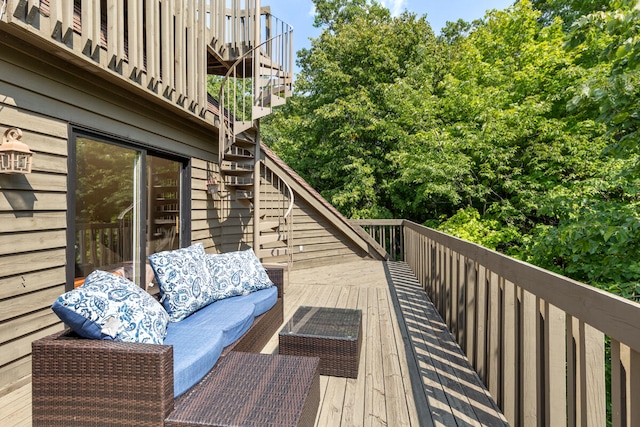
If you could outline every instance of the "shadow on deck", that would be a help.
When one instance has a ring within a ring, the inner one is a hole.
[[[292,271],[285,292],[285,322],[289,319],[299,306],[319,306],[361,309],[363,314],[363,342],[357,379],[321,376],[321,401],[315,425],[319,427],[332,426],[437,426],[457,427],[478,426],[506,426],[507,422],[448,330],[407,264],[369,260],[363,260],[347,263]],[[278,353],[276,335],[262,352]]]
[[[408,364],[411,374],[414,399],[421,425],[472,426],[480,425],[493,426],[505,426],[507,422],[450,332],[407,264],[391,262],[385,264],[385,271],[393,299],[397,317],[403,337]]]

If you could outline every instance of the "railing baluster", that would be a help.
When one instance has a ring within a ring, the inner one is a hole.
[[[566,316],[567,343],[567,394],[568,398],[567,407],[567,426],[576,426],[579,419],[580,395],[579,370],[580,364],[579,351],[580,337],[577,333],[578,328],[576,327],[578,321],[571,316]]]
[[[119,10],[120,2],[115,0],[108,0],[106,13],[107,23],[107,61],[113,70],[117,70],[122,59],[119,55],[118,48],[118,41],[123,37],[118,37],[119,32],[118,23],[118,18],[124,14]]]
[[[606,395],[605,372],[605,363],[604,334],[587,324],[585,324],[585,380],[584,378],[586,396],[585,414],[587,418],[586,426],[593,426],[593,427],[606,425]]]
[[[458,326],[457,341],[463,349],[465,349],[466,343],[466,289],[466,281],[467,277],[466,272],[466,258],[458,253],[457,277],[458,275],[457,305],[458,309],[456,315]]]
[[[640,424],[640,352],[628,348],[627,364],[628,368],[627,393],[627,426],[634,426]]]
[[[458,323],[459,303],[458,297],[459,281],[459,254],[452,251],[451,256],[451,276],[452,280],[450,288],[451,292],[450,302],[451,300],[451,309],[449,321],[448,323],[452,334],[457,339],[459,336],[459,327]]]
[[[501,407],[505,416],[511,425],[517,425],[517,380],[518,366],[517,368],[518,354],[516,334],[517,334],[516,327],[517,311],[516,296],[517,290],[514,284],[508,281],[504,281],[503,286],[503,297],[504,301],[503,310],[503,355],[502,398]]]
[[[473,260],[467,258],[465,261],[465,276],[464,281],[466,308],[465,309],[465,343],[464,348],[468,359],[472,366],[475,366],[476,358],[475,334],[476,324],[476,283],[477,277],[476,266]]]
[[[163,0],[161,6],[162,32],[160,36],[160,45],[162,61],[161,63],[162,95],[168,99],[173,100],[173,96],[175,87],[174,76],[175,52],[173,44],[175,39],[174,22],[174,15],[175,7],[172,0]]]
[[[551,425],[556,421],[566,418],[567,396],[566,341],[566,320],[564,312],[551,304],[544,302],[545,321],[544,324],[544,356],[545,376],[544,381],[545,405],[545,412],[544,425]]]
[[[539,413],[539,399],[538,395],[539,383],[539,370],[540,368],[538,355],[539,351],[538,345],[539,341],[539,314],[537,300],[534,295],[526,291],[522,291],[521,310],[521,322],[522,326],[519,332],[521,336],[521,367],[520,372],[522,373],[521,392],[523,426],[536,426],[542,414]]]
[[[621,344],[618,340],[611,339],[610,343],[611,353],[611,401],[612,399],[611,409],[612,427],[621,427],[626,424],[622,420],[626,421],[627,391],[627,379],[626,370],[622,365],[621,348]]]
[[[484,266],[480,265],[477,268],[476,303],[476,325],[475,332],[476,354],[476,361],[475,368],[478,374],[485,384],[487,381],[486,367],[487,363],[486,357],[487,329],[487,281],[486,270]]]
[[[445,279],[443,284],[444,286],[444,305],[443,309],[444,315],[443,317],[450,329],[452,304],[451,299],[452,291],[451,287],[452,281],[452,252],[449,248],[445,248]]]
[[[496,401],[500,401],[500,386],[501,374],[500,365],[501,357],[500,326],[501,315],[500,292],[500,283],[498,275],[490,271],[487,271],[488,279],[488,314],[487,365],[487,376],[486,385]]]
[[[438,245],[439,261],[439,269],[440,271],[439,276],[440,280],[438,284],[438,300],[439,312],[442,318],[446,318],[446,291],[447,269],[447,259],[448,249],[443,245]]]
[[[633,350],[627,346],[614,339],[611,339],[611,373],[612,423],[613,427],[626,426],[636,426],[640,420],[640,353]]]

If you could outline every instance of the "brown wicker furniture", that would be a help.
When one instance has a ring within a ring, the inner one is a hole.
[[[320,397],[318,358],[245,353],[233,351],[227,356],[197,385],[186,394],[177,399],[175,409],[164,422],[166,427],[227,426],[237,425],[247,427],[277,426],[281,427],[310,426],[314,424]]]
[[[84,339],[67,330],[32,342],[32,412],[33,426],[84,426],[89,425],[162,426],[165,419],[174,408],[173,371],[173,350],[171,346]],[[250,329],[237,341],[225,348],[221,361],[234,349],[258,353],[283,322],[283,271],[269,268],[268,274],[278,289],[277,304],[268,311],[255,319]]]
[[[361,345],[362,325],[361,319],[362,315],[361,310],[301,306],[294,314],[279,333],[279,354],[320,357],[320,375],[326,375],[357,378]]]

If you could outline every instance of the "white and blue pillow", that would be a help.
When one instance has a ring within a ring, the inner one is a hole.
[[[273,284],[262,265],[252,249],[249,249],[244,251],[240,251],[214,255],[206,255],[206,261],[208,269],[212,279],[213,289],[216,294],[216,299],[221,299],[233,296],[242,295],[246,295],[257,290],[270,288]]]
[[[152,296],[132,282],[125,278],[105,271],[96,270],[87,277],[83,285],[62,295],[54,302],[52,309],[59,317],[66,324],[79,335],[85,338],[156,344],[162,344],[165,337],[169,318],[165,310]]]
[[[205,252],[201,242],[185,248],[152,254],[148,258],[156,276],[159,286],[162,304],[166,310],[172,322],[180,321],[199,309],[216,300],[212,291],[211,278],[205,262]]]

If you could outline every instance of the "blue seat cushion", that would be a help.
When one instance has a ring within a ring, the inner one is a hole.
[[[222,331],[212,329],[204,334],[202,330],[191,329],[184,327],[183,322],[169,323],[167,330],[167,335],[164,340],[164,345],[173,345],[174,373],[174,397],[178,397],[200,381],[213,367],[221,355],[223,347],[223,336]]]
[[[231,298],[217,301],[202,309],[196,312],[179,322],[182,327],[192,330],[197,330],[204,334],[210,331],[222,331],[223,346],[226,347],[241,337],[250,327],[253,322],[255,308],[253,304],[247,303],[240,299]]]
[[[276,304],[278,294],[277,287],[274,286],[269,288],[256,291],[246,295],[233,297],[228,300],[231,301],[241,301],[247,304],[253,304],[255,308],[254,311],[254,318],[266,312]]]

